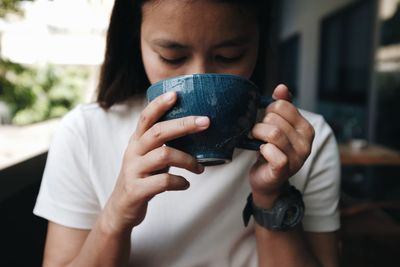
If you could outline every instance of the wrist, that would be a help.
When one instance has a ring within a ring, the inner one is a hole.
[[[289,183],[287,182],[283,184],[278,188],[277,188],[272,191],[261,191],[253,190],[252,192],[252,196],[254,205],[260,208],[267,209],[269,209],[273,207],[275,202],[282,194],[284,192],[288,189],[289,185]]]
[[[252,193],[253,201],[254,205],[260,208],[265,209],[271,209],[273,206],[275,202],[278,198],[280,194],[266,195],[268,196],[255,193]]]
[[[101,213],[98,219],[98,225],[103,235],[116,237],[121,236],[125,236],[128,234],[130,234],[133,228],[132,226],[125,225],[120,222],[117,219],[118,217],[113,211],[108,204],[106,206]]]
[[[244,225],[247,226],[251,216],[253,216],[256,223],[269,230],[276,231],[286,231],[293,228],[300,223],[304,215],[304,204],[301,192],[293,186],[289,186],[281,191],[280,194],[276,191],[275,195],[267,194],[259,194],[255,195],[256,200],[255,201],[253,193],[248,196],[246,205],[242,213]]]

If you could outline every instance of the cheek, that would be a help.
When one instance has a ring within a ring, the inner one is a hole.
[[[222,73],[226,73],[238,75],[246,78],[249,79],[252,75],[254,71],[258,58],[258,45],[254,45],[248,49],[248,51],[242,61],[238,64],[236,64],[232,66],[227,69],[219,71]]]
[[[248,56],[245,60],[244,65],[246,65],[245,71],[246,72],[242,75],[248,78],[250,78],[251,77],[258,59],[258,50],[256,46],[254,49],[252,49]]]
[[[142,49],[142,58],[144,66],[145,71],[148,79],[149,79],[150,83],[152,84],[160,80],[163,75],[163,71],[158,64],[157,56],[152,53],[153,52],[146,50],[148,49]]]
[[[253,53],[255,54],[250,54],[244,58],[242,62],[238,65],[234,66],[228,70],[221,70],[220,72],[224,73],[224,72],[237,75],[244,77],[248,79],[252,76],[257,60],[257,53]]]
[[[152,84],[166,78],[173,76],[173,72],[172,74],[169,69],[160,61],[157,54],[147,47],[146,46],[142,46],[142,59],[144,67],[147,77],[151,84]]]

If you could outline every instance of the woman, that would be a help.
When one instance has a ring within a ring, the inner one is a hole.
[[[337,208],[339,183],[338,158],[335,140],[330,129],[320,116],[303,111],[299,112],[290,102],[290,93],[284,85],[277,86],[272,96],[277,100],[267,108],[265,115],[252,129],[252,136],[267,143],[260,147],[259,153],[237,150],[232,163],[205,169],[189,155],[162,145],[167,141],[181,136],[206,130],[210,123],[209,118],[195,116],[159,123],[155,123],[177,101],[174,93],[165,94],[147,105],[143,95],[149,84],[173,76],[196,73],[225,73],[239,75],[257,82],[261,71],[259,47],[263,42],[265,33],[262,29],[262,1],[194,0],[156,0],[140,1],[116,0],[108,33],[106,55],[102,70],[97,103],[79,106],[65,117],[51,147],[40,192],[34,213],[49,220],[49,224],[44,259],[44,266],[195,266],[258,266],[310,266],[337,266],[337,245],[334,231],[339,228]],[[252,203],[257,208],[270,210],[287,193],[289,177],[291,184],[301,191],[307,209],[302,224],[285,231],[275,231],[252,220],[248,227],[243,227],[241,215],[248,194],[252,192]]]

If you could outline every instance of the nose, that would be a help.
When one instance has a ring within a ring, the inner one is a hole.
[[[188,72],[191,74],[198,74],[213,73],[214,69],[212,63],[205,59],[194,60],[193,62],[188,69]]]

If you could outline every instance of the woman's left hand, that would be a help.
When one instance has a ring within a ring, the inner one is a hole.
[[[260,147],[260,154],[258,160],[253,166],[250,172],[250,184],[252,189],[254,205],[264,208],[270,208],[275,200],[280,194],[286,185],[289,178],[300,170],[310,153],[314,136],[314,130],[311,124],[301,115],[296,107],[290,102],[291,98],[288,88],[284,85],[279,85],[275,88],[272,97],[276,100],[266,108],[266,114],[261,122],[256,124],[252,130],[252,134],[255,138],[267,142]]]

